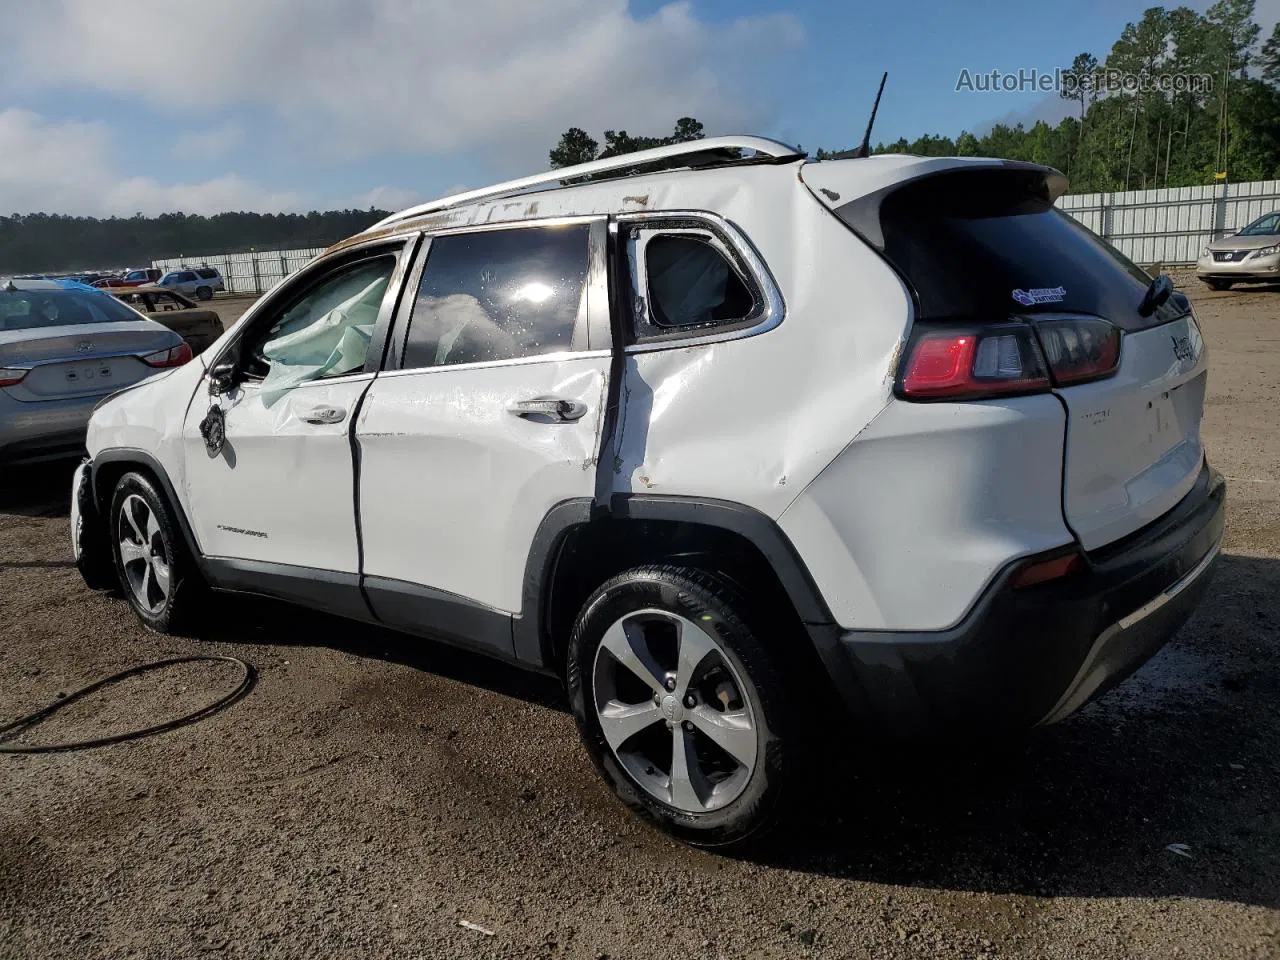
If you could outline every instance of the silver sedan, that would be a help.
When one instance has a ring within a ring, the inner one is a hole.
[[[1202,250],[1197,263],[1197,277],[1216,290],[1229,288],[1234,282],[1251,282],[1280,281],[1280,212],[1273,212],[1256,220],[1233,235],[1213,242]]]
[[[56,282],[42,280],[0,279],[0,464],[46,460],[77,455],[83,450],[88,419],[95,405],[106,395],[191,359],[191,350],[179,335],[103,293],[65,287]]]

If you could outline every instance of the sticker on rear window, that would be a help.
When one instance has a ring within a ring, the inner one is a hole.
[[[1012,299],[1025,306],[1029,306],[1048,303],[1059,303],[1065,300],[1065,288],[1060,286],[1053,288],[1037,288],[1028,290],[1016,289],[1012,291]]]

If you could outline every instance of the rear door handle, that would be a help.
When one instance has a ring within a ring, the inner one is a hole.
[[[301,418],[304,422],[315,425],[334,424],[342,422],[348,413],[343,408],[320,406],[312,409],[303,414]]]
[[[508,408],[508,412],[520,417],[545,416],[560,422],[575,422],[587,413],[587,406],[579,401],[561,398],[535,398],[512,403]]]

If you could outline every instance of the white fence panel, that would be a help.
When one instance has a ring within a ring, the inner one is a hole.
[[[1187,264],[1195,262],[1201,249],[1211,241],[1230,234],[1266,213],[1280,208],[1280,180],[1107,193],[1068,195],[1058,201],[1059,207],[1111,243],[1139,264]]]
[[[182,257],[154,260],[151,266],[164,270],[170,270],[204,266],[215,267],[221,272],[228,292],[243,294],[261,294],[272,288],[285,278],[302,267],[326,248],[325,247],[216,254],[202,257]]]

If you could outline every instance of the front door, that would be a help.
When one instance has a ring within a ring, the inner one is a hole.
[[[592,498],[610,359],[607,340],[593,335],[608,324],[607,288],[603,274],[604,222],[465,231],[431,239],[403,345],[393,348],[394,370],[381,374],[368,392],[356,430],[360,461],[360,505],[366,594],[380,620],[394,626],[448,636],[511,655],[511,616],[521,611],[524,568],[539,524],[552,508],[565,500]]]
[[[410,251],[403,240],[366,247],[331,264],[317,264],[282,288],[248,318],[243,329],[212,363],[214,390],[197,394],[184,423],[185,481],[193,528],[216,585],[280,595],[344,613],[368,614],[358,592],[359,556],[356,527],[351,429],[361,401],[377,374],[381,345]]]

